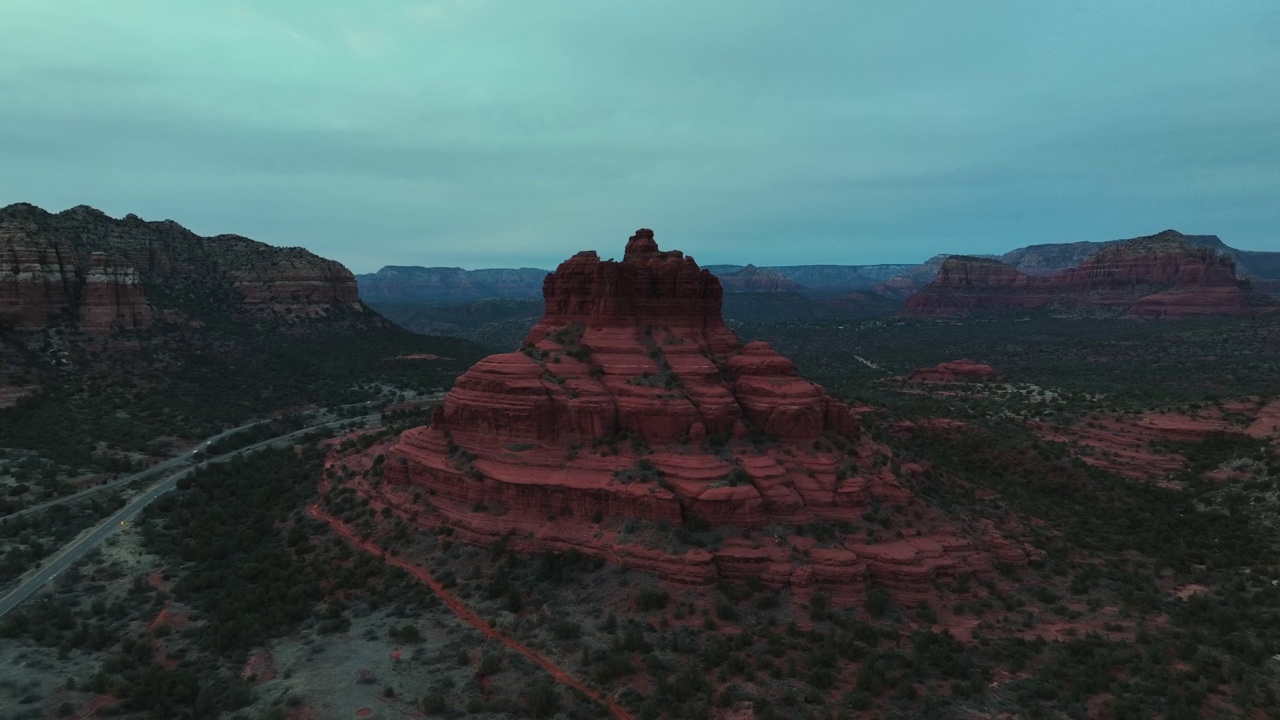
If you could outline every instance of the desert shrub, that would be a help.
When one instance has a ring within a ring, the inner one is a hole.
[[[581,634],[581,626],[576,622],[564,618],[554,621],[550,626],[551,635],[558,640],[570,640],[579,638]]]
[[[667,592],[663,590],[655,590],[648,588],[641,588],[638,592],[636,598],[636,610],[642,612],[646,612],[663,609],[667,607],[669,600],[669,596]]]
[[[501,656],[491,653],[484,656],[477,670],[478,677],[485,677],[493,675],[499,672],[502,664]]]
[[[884,616],[893,606],[893,601],[889,594],[884,589],[877,587],[872,587],[867,591],[866,607],[867,611],[872,617],[879,618]]]

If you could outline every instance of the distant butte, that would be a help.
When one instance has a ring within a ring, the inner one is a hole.
[[[1170,318],[1197,315],[1247,315],[1271,307],[1271,301],[1251,293],[1249,282],[1237,279],[1234,260],[1212,248],[1193,245],[1187,237],[1170,229],[1155,235],[1109,244],[1078,266],[1049,276],[1030,276],[995,259],[951,255],[943,262],[935,279],[905,302],[908,314],[946,316],[1038,308],[1085,309],[1145,318]]]
[[[999,373],[991,366],[966,359],[942,363],[934,367],[918,369],[908,376],[908,380],[915,382],[934,383],[951,383],[993,380],[999,378]]]
[[[601,260],[595,252],[579,252],[544,280],[545,314],[517,352],[489,356],[460,377],[429,425],[407,430],[387,452],[382,481],[362,489],[426,527],[448,525],[465,541],[485,545],[503,538],[516,551],[576,550],[690,585],[755,578],[770,586],[826,586],[858,592],[871,580],[892,590],[925,597],[936,580],[990,572],[995,561],[1026,562],[1028,550],[1005,541],[989,524],[962,529],[914,499],[897,478],[921,478],[924,468],[892,459],[892,451],[865,434],[851,408],[800,376],[793,364],[761,341],[742,344],[721,318],[722,287],[716,277],[679,251],[660,251],[651,230],[640,229],[628,240],[623,261]],[[820,548],[784,528],[814,521],[855,522],[881,506],[886,513],[912,511],[918,519],[889,538],[851,531]],[[722,527],[730,531],[724,542],[701,547],[681,546],[672,530]],[[752,535],[747,528],[776,528]]]

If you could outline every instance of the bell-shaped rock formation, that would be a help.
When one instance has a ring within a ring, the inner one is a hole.
[[[672,581],[695,583],[752,576],[773,584],[858,586],[877,573],[896,574],[895,566],[864,563],[848,549],[804,555],[777,544],[770,548],[727,544],[720,550],[663,551],[629,541],[627,523],[642,523],[654,532],[690,524],[756,529],[770,524],[858,520],[874,502],[900,506],[913,502],[889,468],[891,452],[863,433],[851,408],[800,376],[793,364],[761,341],[743,345],[721,319],[722,289],[717,279],[679,251],[660,251],[650,230],[640,230],[629,241],[622,261],[602,260],[593,252],[581,252],[563,263],[544,283],[545,313],[519,351],[485,358],[460,377],[429,425],[405,431],[387,455],[379,500],[415,517],[430,517],[450,525],[466,540],[483,544],[504,537],[523,549],[574,549],[654,572]],[[971,539],[960,540],[950,528],[947,541],[900,582],[927,588],[934,578],[991,566]]]

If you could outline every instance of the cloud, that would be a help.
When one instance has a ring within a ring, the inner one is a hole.
[[[128,15],[89,0],[52,4],[21,0],[5,13],[9,31],[0,53],[0,204],[24,199],[56,209],[81,203],[184,222],[203,232],[236,232],[283,244],[300,244],[366,271],[379,263],[479,266],[497,263],[549,266],[582,247],[614,250],[636,226],[654,226],[662,244],[678,246],[707,263],[911,262],[941,252],[999,252],[1025,243],[1124,237],[1171,227],[1219,234],[1236,246],[1279,249],[1280,96],[1269,91],[1280,72],[1280,49],[1265,30],[1280,23],[1280,7],[1268,0],[1215,5],[1128,0],[1015,4],[985,0],[949,5],[909,0],[883,7],[834,3],[577,0],[501,4],[478,0],[238,3],[204,5],[128,0]]]

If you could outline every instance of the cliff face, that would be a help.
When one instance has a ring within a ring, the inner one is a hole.
[[[90,256],[80,295],[78,326],[86,333],[98,335],[108,334],[116,330],[134,330],[148,328],[152,322],[152,315],[144,294],[142,281],[136,270],[125,261],[113,258],[102,252],[93,252]]]
[[[885,297],[902,302],[917,293],[935,279],[949,255],[938,255],[919,265],[909,267],[900,273],[876,283],[873,287],[874,292]]]
[[[490,298],[521,298],[538,296],[548,271],[534,268],[465,270],[458,268],[387,266],[375,273],[356,275],[362,297],[367,302],[384,302],[409,303],[447,301],[457,302]]]
[[[152,318],[140,278],[134,267],[123,259],[113,258],[102,252],[87,252],[55,238],[44,237],[11,223],[0,223],[0,326],[23,331],[41,331],[53,318],[66,314],[74,317],[75,324],[86,333],[100,335],[123,329],[140,329],[150,326]]]
[[[1037,307],[1048,302],[1048,298],[1035,287],[1035,280],[996,260],[966,256],[950,256],[943,261],[934,279],[906,300],[905,309],[907,313],[925,315],[956,315],[979,310],[998,310],[1010,308]]]
[[[774,585],[832,585],[854,590],[873,577],[891,586],[926,592],[933,579],[991,568],[991,557],[948,529],[946,539],[916,538],[930,550],[918,553],[916,542],[819,553],[800,561],[787,549],[705,552],[671,553],[630,544],[599,524],[619,518],[679,525],[699,518],[713,525],[745,528],[818,519],[856,520],[875,502],[909,504],[912,500],[890,471],[885,449],[863,434],[852,410],[800,376],[793,364],[760,341],[742,345],[721,319],[722,287],[716,278],[678,251],[660,252],[651,231],[641,229],[629,240],[623,261],[601,261],[595,252],[581,252],[565,262],[544,282],[545,315],[528,336],[521,352],[486,357],[459,378],[428,426],[406,430],[387,454],[380,501],[414,515],[424,502],[465,540],[485,544],[505,535],[525,551],[575,549],[656,573],[669,580],[696,584],[753,577]],[[1010,548],[1009,561],[1026,559],[1021,550]]]
[[[1101,242],[1076,242],[1072,243],[1040,244],[1024,247],[1009,252],[1000,257],[1000,261],[1027,275],[1046,277],[1077,267],[1108,244]]]
[[[241,297],[241,309],[257,314],[291,314],[295,316],[316,317],[323,315],[334,305],[361,310],[357,285],[351,272],[339,263],[319,257],[301,248],[275,248],[234,236],[220,236],[231,253],[215,259],[225,266],[226,276]]]
[[[965,257],[948,258],[934,281],[906,303],[907,312],[925,315],[951,315],[977,311],[998,311],[1013,308],[1033,308],[1047,305],[1084,308],[1148,317],[1173,317],[1198,314],[1247,314],[1255,310],[1246,285],[1236,278],[1232,259],[1207,248],[1195,246],[1174,230],[1151,236],[1108,245],[1076,267],[1048,277],[1033,277],[999,262]]]
[[[362,312],[354,277],[343,266],[298,248],[277,248],[234,235],[200,237],[171,221],[147,222],[132,215],[117,220],[84,205],[54,215],[31,205],[19,204],[0,209],[0,326],[27,331],[41,330],[64,313],[71,313],[82,330],[97,334],[148,327],[153,321],[153,309],[165,309],[184,300],[215,305],[224,302],[232,312],[256,316],[306,318],[322,316],[339,307]]]
[[[684,327],[717,343],[717,347],[737,341],[725,327],[721,315],[723,291],[717,279],[679,251],[660,252],[650,230],[641,230],[628,241],[623,262],[601,261],[595,251],[585,251],[562,263],[555,273],[547,275],[543,284],[544,318],[535,328],[526,342],[537,342],[545,332],[579,322],[593,329],[632,328],[640,324]]]

